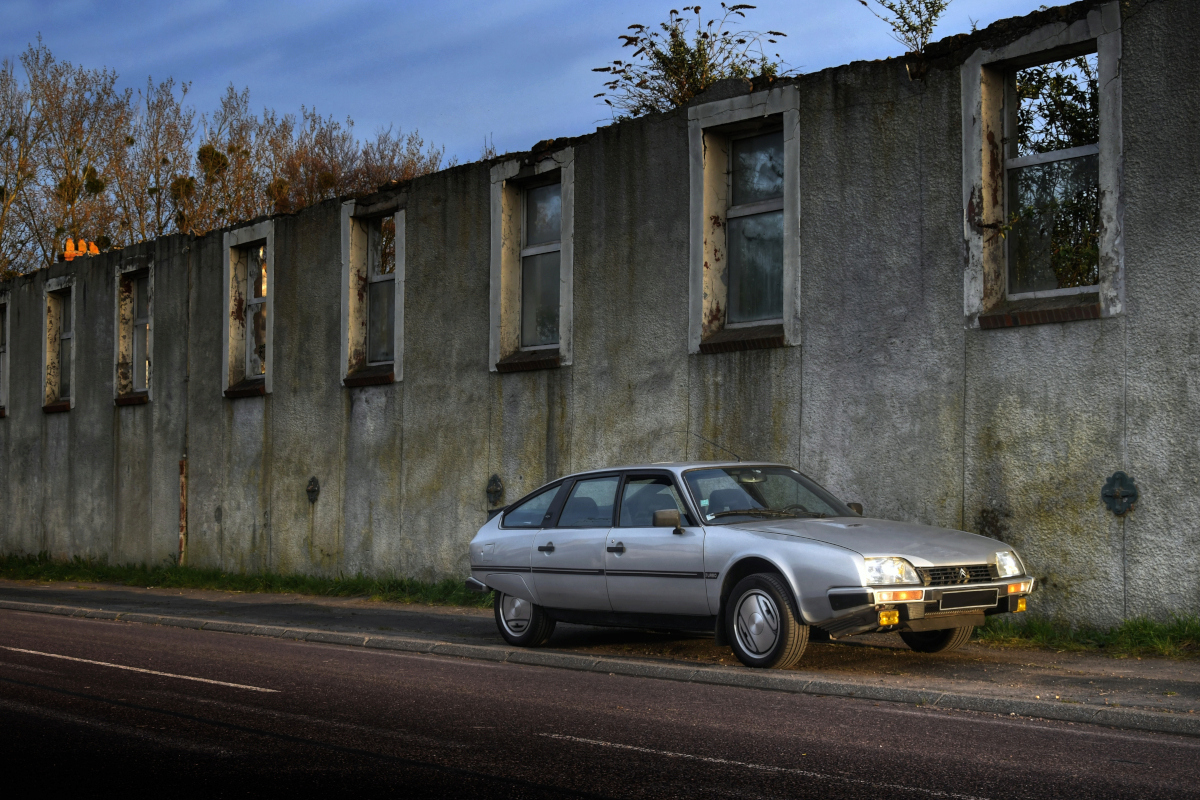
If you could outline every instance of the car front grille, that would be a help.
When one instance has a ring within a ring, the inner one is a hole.
[[[937,567],[916,567],[917,572],[926,587],[938,587],[990,582],[996,580],[989,565],[984,564],[972,565]]]

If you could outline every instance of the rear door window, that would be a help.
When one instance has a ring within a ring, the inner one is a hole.
[[[541,528],[556,496],[561,488],[561,483],[546,490],[525,501],[504,514],[502,522],[505,527],[518,528]]]
[[[610,527],[612,523],[613,510],[619,478],[617,475],[576,481],[560,515],[557,528],[587,528]]]

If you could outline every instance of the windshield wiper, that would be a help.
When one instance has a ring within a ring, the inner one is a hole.
[[[798,515],[794,513],[781,510],[762,508],[756,509],[741,509],[729,510],[713,513],[707,515],[709,519],[713,519],[725,516],[736,515],[758,515],[780,517],[793,518]]]

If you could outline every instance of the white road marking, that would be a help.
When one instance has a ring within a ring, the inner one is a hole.
[[[266,693],[277,693],[279,690],[239,684],[191,676],[182,675],[92,660],[12,647],[0,646],[0,649],[26,654],[53,658],[70,661],[114,668],[135,672],[198,682]]]
[[[636,746],[548,733],[536,734],[548,738],[657,755],[723,765],[734,766],[762,771],[792,774],[813,778],[867,786],[883,789],[922,793],[930,796],[952,798],[959,800],[987,800],[979,797],[911,786],[883,783],[812,771],[742,762],[719,758],[645,748]]]

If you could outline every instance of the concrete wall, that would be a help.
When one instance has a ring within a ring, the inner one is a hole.
[[[1193,43],[1200,32],[1200,6],[1169,0],[1127,12],[1122,31],[1126,311],[1117,317],[998,330],[964,325],[961,79],[958,66],[982,42],[1018,36],[1019,23],[949,41],[923,81],[910,81],[900,60],[853,64],[800,78],[801,345],[689,356],[689,175],[687,109],[608,126],[570,143],[575,156],[573,364],[525,372],[489,372],[490,164],[469,164],[421,178],[405,187],[404,380],[379,386],[341,386],[340,202],[332,201],[275,220],[273,387],[267,396],[227,400],[222,393],[222,231],[197,239],[176,237],[39,271],[10,282],[12,390],[0,431],[0,550],[157,562],[178,554],[178,459],[188,459],[188,563],[236,570],[395,574],[429,579],[466,574],[466,544],[486,516],[488,478],[499,474],[509,502],[558,474],[624,462],[726,457],[726,453],[794,463],[846,499],[864,502],[869,514],[978,531],[1017,545],[1044,583],[1033,607],[1045,615],[1107,624],[1141,612],[1161,617],[1200,600],[1200,380],[1200,325],[1194,312],[1200,232],[1191,219],[1200,167],[1200,72]],[[142,406],[113,406],[114,269],[136,255],[155,263],[153,401]],[[41,412],[41,289],[47,279],[74,274],[78,305],[75,409],[65,413]],[[1132,474],[1143,496],[1133,514],[1117,519],[1100,503],[1100,487],[1117,468]],[[304,492],[311,476],[321,483],[316,504]]]

